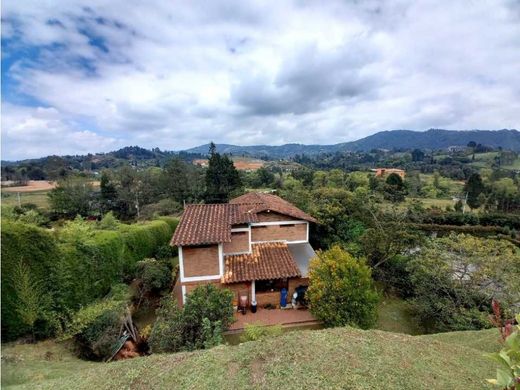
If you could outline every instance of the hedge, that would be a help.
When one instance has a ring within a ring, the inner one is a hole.
[[[423,231],[446,232],[469,233],[469,234],[487,236],[491,234],[502,234],[507,235],[508,231],[507,229],[498,226],[462,225],[429,224],[428,224],[408,224],[412,227]]]
[[[62,240],[58,229],[54,235],[48,230],[17,222],[3,222],[2,227],[2,263],[1,267],[2,297],[2,339],[9,340],[16,338],[28,332],[16,310],[19,304],[13,286],[13,270],[21,260],[29,267],[31,278],[42,283],[42,289],[45,293],[42,305],[42,319],[38,321],[35,327],[39,336],[49,336],[59,331],[62,323],[80,308],[106,295],[114,283],[122,282],[127,275],[132,275],[136,263],[144,258],[153,257],[158,248],[168,243],[177,224],[175,219],[170,218],[131,225],[121,225],[115,230],[94,230],[92,234],[72,240]]]
[[[520,215],[508,214],[500,214],[492,213],[480,214],[451,212],[449,213],[434,214],[434,213],[427,214],[422,218],[423,222],[444,225],[458,225],[456,226],[468,225],[497,226],[520,230]]]
[[[2,302],[1,309],[2,331],[2,338],[11,339],[18,337],[29,331],[17,314],[17,308],[16,295],[13,284],[13,276],[15,268],[21,261],[29,267],[32,279],[42,285],[42,290],[46,291],[48,298],[41,303],[41,310],[46,312],[55,310],[55,305],[59,304],[58,290],[59,281],[57,280],[56,263],[60,258],[60,251],[52,234],[47,230],[23,223],[3,221],[1,233],[1,290]],[[48,324],[39,323],[41,328],[46,328]]]

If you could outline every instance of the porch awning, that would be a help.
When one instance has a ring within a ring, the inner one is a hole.
[[[302,277],[307,277],[308,273],[309,262],[316,254],[314,250],[309,243],[299,243],[297,244],[288,244],[288,248],[293,258],[298,266],[301,273]]]
[[[301,276],[301,272],[292,255],[286,243],[280,242],[270,242],[266,243],[252,244],[252,254],[229,255],[225,257],[225,266],[224,275],[222,279],[222,283],[232,283],[257,280],[277,279]]]

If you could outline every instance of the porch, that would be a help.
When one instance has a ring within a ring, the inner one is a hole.
[[[235,314],[236,321],[232,324],[228,330],[229,333],[233,333],[242,331],[247,323],[251,324],[253,323],[267,326],[280,324],[284,327],[306,325],[315,325],[320,323],[307,309],[300,309],[296,310],[291,308],[285,309],[266,309],[260,306],[255,314],[248,310],[245,315],[237,311]]]

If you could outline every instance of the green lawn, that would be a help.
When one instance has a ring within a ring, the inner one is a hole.
[[[22,389],[162,389],[274,389],[278,388],[289,389],[347,388],[364,389],[480,389],[489,388],[484,379],[495,376],[495,364],[483,356],[483,352],[498,348],[496,330],[424,336],[414,336],[373,330],[366,331],[349,328],[289,332],[281,336],[256,342],[248,342],[235,346],[220,346],[207,351],[158,355],[107,364],[85,362],[74,358],[66,348],[50,341],[33,345],[4,345],[2,353],[2,387],[18,386]]]
[[[38,384],[47,380],[60,378],[72,375],[76,372],[92,368],[97,368],[101,366],[97,363],[85,361],[76,358],[70,350],[67,344],[59,344],[51,340],[32,344],[17,344],[11,343],[2,345],[1,376],[1,382],[2,388],[8,386]]]

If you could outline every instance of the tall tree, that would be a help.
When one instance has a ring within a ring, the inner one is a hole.
[[[166,193],[173,199],[182,204],[183,201],[187,200],[189,193],[190,180],[188,177],[188,173],[187,164],[177,157],[173,157],[166,165],[164,169],[165,189]]]
[[[469,178],[465,186],[465,190],[467,193],[467,203],[472,210],[478,208],[481,204],[479,197],[479,195],[483,192],[485,188],[482,181],[481,176],[477,173],[473,173]]]
[[[412,158],[412,161],[416,162],[423,161],[425,156],[424,152],[422,150],[418,149],[414,149],[411,154]]]
[[[117,190],[113,182],[111,182],[110,178],[107,172],[103,172],[101,177],[100,184],[100,202],[103,213],[107,212],[111,210],[115,207],[117,200]]]
[[[216,152],[215,144],[211,141],[209,152],[210,156],[209,161],[208,168],[206,172],[206,188],[205,201],[208,203],[226,203],[234,193],[238,193],[242,187],[242,183],[238,172],[234,166],[232,160],[226,155],[221,155]]]
[[[93,193],[93,188],[91,183],[84,180],[69,179],[59,182],[57,187],[51,190],[48,195],[51,211],[60,216],[73,218],[77,215],[88,216],[92,209]]]
[[[385,182],[384,190],[384,194],[385,198],[393,202],[400,202],[404,200],[406,192],[403,180],[398,174],[392,173],[387,178]]]
[[[14,300],[17,313],[22,322],[32,333],[32,339],[35,340],[34,329],[34,325],[41,313],[42,299],[44,293],[42,284],[34,278],[29,267],[20,260],[13,272],[11,276],[15,294],[15,297],[8,297]]]

